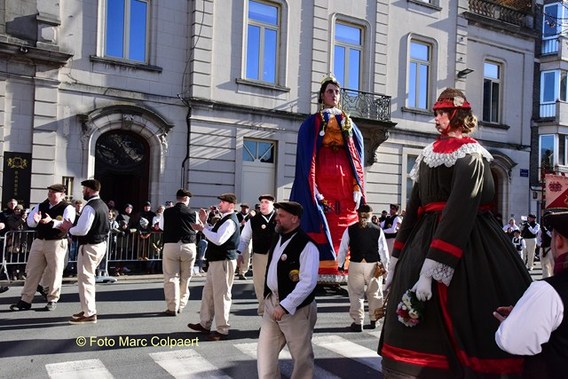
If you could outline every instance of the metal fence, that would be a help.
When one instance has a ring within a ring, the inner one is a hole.
[[[105,258],[98,267],[98,275],[118,275],[128,273],[134,270],[144,270],[155,273],[161,273],[162,247],[162,232],[146,232],[132,229],[124,232],[114,231],[110,232],[107,241],[107,252]],[[25,266],[28,260],[30,249],[36,234],[34,230],[24,230],[20,231],[10,231],[6,233],[1,242],[2,246],[2,257],[1,280],[20,280],[25,278]],[[66,263],[67,271],[72,271],[76,266],[77,251],[78,245],[76,240],[70,239]]]

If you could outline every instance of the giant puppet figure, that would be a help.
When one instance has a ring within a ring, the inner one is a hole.
[[[319,282],[323,284],[336,284],[346,281],[345,276],[338,271],[337,255],[344,230],[350,225],[357,222],[357,210],[360,203],[365,203],[363,160],[364,159],[362,134],[346,113],[339,108],[340,92],[340,85],[333,76],[328,76],[322,82],[318,98],[320,110],[306,119],[301,126],[298,135],[295,178],[289,199],[302,204],[305,210],[301,222],[301,227],[317,244],[320,254]]]

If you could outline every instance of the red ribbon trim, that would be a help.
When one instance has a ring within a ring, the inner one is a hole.
[[[396,347],[384,343],[381,351],[381,355],[386,358],[405,363],[415,365],[448,370],[449,368],[449,364],[446,356],[437,354],[432,354],[419,352]]]
[[[463,249],[459,248],[459,247],[439,239],[434,239],[431,243],[430,247],[438,249],[442,251],[458,258],[461,258],[463,255]]]

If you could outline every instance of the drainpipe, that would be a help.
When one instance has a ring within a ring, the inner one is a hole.
[[[186,188],[189,181],[189,174],[188,176],[190,153],[191,117],[191,113],[192,109],[189,101],[178,94],[178,96],[187,108],[186,119],[187,134],[186,137],[186,154],[184,159],[181,165],[181,188]]]

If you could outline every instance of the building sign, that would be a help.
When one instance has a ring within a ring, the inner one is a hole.
[[[17,200],[19,204],[23,204],[24,207],[29,207],[30,198],[31,176],[31,161],[32,155],[29,153],[5,152],[4,157],[3,185],[2,196],[2,209],[4,209],[8,201],[13,198]]]
[[[547,174],[545,176],[545,188],[546,204],[546,208],[568,208],[568,176]]]
[[[527,169],[520,169],[520,177],[529,177],[529,170]]]

